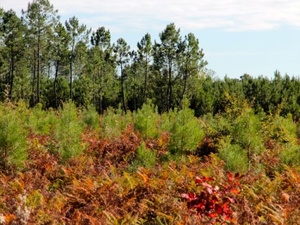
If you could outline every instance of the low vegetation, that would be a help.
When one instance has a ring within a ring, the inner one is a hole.
[[[43,111],[40,106],[29,109],[22,103],[15,104],[5,103],[0,106],[0,152],[1,156],[0,187],[0,224],[297,224],[299,220],[300,190],[299,192],[300,179],[298,130],[299,124],[293,121],[291,116],[255,114],[247,104],[242,108],[234,104],[224,113],[213,116],[207,115],[196,119],[190,109],[175,110],[161,115],[157,113],[155,107],[149,102],[136,112],[124,114],[120,111],[110,109],[100,116],[92,108],[80,109],[70,102],[65,104],[57,111]]]

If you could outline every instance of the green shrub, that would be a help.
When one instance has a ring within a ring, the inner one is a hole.
[[[261,152],[264,146],[263,145],[263,140],[261,136],[261,123],[259,119],[254,113],[252,110],[248,112],[243,114],[237,118],[236,119],[233,123],[231,133],[234,143],[236,143],[240,145],[243,149],[247,149],[250,148],[253,152],[257,153]]]
[[[111,108],[110,108],[105,111],[105,112],[102,117],[101,125],[102,131],[103,136],[109,138],[114,138],[119,137],[122,133],[128,126],[133,124],[132,119],[132,114],[129,112],[126,114],[124,116],[121,109],[115,110]]]
[[[241,148],[241,146],[236,144],[232,144],[231,141],[232,141],[230,137],[228,136],[220,140],[218,148],[219,149],[218,153],[220,158],[225,161],[225,168],[230,171],[243,173],[247,171],[248,167],[248,161],[247,152]]]
[[[5,170],[10,169],[22,169],[27,158],[27,148],[26,150],[27,144],[26,140],[27,138],[27,134],[22,125],[23,124],[16,110],[8,106],[0,106],[0,164],[1,168]]]
[[[199,145],[204,136],[204,132],[205,131],[201,130],[199,121],[194,115],[193,110],[189,109],[187,100],[184,100],[183,109],[179,111],[169,112],[167,121],[168,127],[170,134],[170,139],[168,148],[172,154],[193,153]]]
[[[63,103],[63,107],[60,111],[60,119],[56,127],[54,135],[58,146],[54,150],[54,152],[57,152],[60,156],[62,160],[67,160],[82,153],[83,149],[81,145],[81,141],[82,127],[78,118],[77,111],[75,104],[71,102]]]
[[[202,123],[205,130],[205,134],[208,136],[213,137],[217,137],[229,135],[232,128],[232,123],[226,118],[220,114],[215,115],[215,116],[211,114],[206,114],[208,115],[203,116],[201,120],[200,120]]]
[[[132,163],[129,168],[130,171],[135,171],[140,167],[151,168],[155,165],[156,159],[156,152],[150,149],[147,149],[147,148],[144,142],[137,148],[137,150],[136,157]]]
[[[98,129],[100,126],[99,115],[95,108],[96,107],[90,106],[83,110],[83,118],[84,124],[88,126],[90,128],[94,129]]]
[[[294,122],[291,114],[288,114],[287,117],[283,117],[277,114],[275,115],[270,115],[265,121],[263,125],[263,132],[265,139],[270,139],[270,138],[278,141],[282,143],[292,143],[296,144],[297,142],[297,126]]]
[[[250,110],[246,111],[246,109],[243,113],[234,120],[231,131],[231,136],[234,144],[239,145],[243,150],[247,152],[248,161],[249,167],[251,166],[257,167],[259,163],[259,159],[261,154],[265,149],[263,140],[261,132],[261,122],[258,116],[254,114],[253,110]]]
[[[144,139],[151,138],[157,138],[159,134],[157,124],[159,120],[159,116],[154,107],[150,101],[148,101],[147,104],[144,104],[141,109],[137,111],[137,112],[134,116],[134,128],[139,131],[141,135]]]
[[[56,125],[58,121],[54,111],[50,110],[43,110],[41,104],[37,104],[33,109],[31,109],[28,119],[27,125],[31,131],[32,131],[37,134],[45,135],[49,135],[51,134],[53,129]]]
[[[280,158],[283,163],[290,166],[299,166],[300,164],[300,146],[298,145],[292,144],[288,143],[290,144],[286,144],[280,154]]]
[[[291,114],[288,114],[286,117],[280,116],[278,112],[277,114],[268,116],[263,123],[262,130],[263,138],[266,140],[270,140],[276,141],[277,145],[280,146],[279,156],[281,163],[292,166],[296,166],[300,165],[300,148],[298,143],[299,131],[299,125],[294,122]]]

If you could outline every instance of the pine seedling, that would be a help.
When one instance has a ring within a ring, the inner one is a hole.
[[[170,132],[170,137],[169,148],[172,154],[193,153],[195,151],[199,144],[202,140],[204,136],[204,131],[200,129],[200,124],[198,120],[194,115],[193,110],[189,109],[188,104],[189,104],[187,99],[185,99],[183,105],[183,109],[177,112],[169,112],[171,121],[170,120],[171,124],[169,132]]]
[[[82,128],[79,121],[75,104],[71,102],[63,104],[63,109],[60,110],[60,120],[56,127],[55,132],[55,138],[57,142],[58,147],[56,151],[60,156],[62,160],[67,160],[82,153],[83,149],[81,145],[81,140]]]
[[[154,138],[154,139],[158,137],[159,133],[157,126],[158,120],[159,120],[159,116],[151,102],[152,101],[147,101],[147,103],[143,105],[141,109],[137,111],[137,112],[134,117],[134,128],[140,132],[141,136],[145,139],[150,138]]]
[[[0,109],[0,165],[3,170],[14,169],[22,169],[27,158],[27,148],[26,150],[27,144],[26,139],[27,135],[25,131],[21,125],[22,125],[21,121],[15,110],[7,106],[1,106]]]

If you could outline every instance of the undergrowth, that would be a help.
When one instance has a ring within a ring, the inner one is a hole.
[[[40,106],[30,110],[22,105],[5,104],[0,106],[0,165],[0,224],[175,224],[297,224],[299,220],[300,194],[299,190],[300,180],[298,130],[298,125],[289,117],[284,118],[279,115],[255,115],[249,108],[228,110],[228,114],[208,115],[201,118],[195,118],[191,110],[185,108],[160,115],[151,106],[146,105],[136,113],[123,114],[119,111],[109,110],[100,116],[96,114],[94,109],[76,109],[73,102],[63,104],[59,111],[43,111]],[[154,117],[146,117],[148,113]],[[206,154],[200,154],[202,149]]]

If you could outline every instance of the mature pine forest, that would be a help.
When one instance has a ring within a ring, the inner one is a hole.
[[[130,224],[160,225],[201,224],[299,224],[300,214],[300,79],[275,72],[273,76],[254,77],[245,73],[238,79],[215,77],[213,72],[206,68],[205,53],[194,33],[184,34],[171,22],[158,36],[158,40],[154,41],[150,34],[145,34],[132,49],[122,37],[112,44],[110,30],[100,25],[97,30],[92,30],[73,16],[62,24],[58,12],[48,0],[33,0],[19,17],[14,11],[0,9],[0,218],[0,224],[85,224],[90,225],[107,224],[111,225]]]
[[[256,77],[242,73],[240,79],[233,79],[226,77],[222,79],[215,77],[213,72],[206,69],[207,63],[204,59],[204,52],[197,37],[192,33],[182,34],[175,24],[168,24],[165,29],[158,34],[158,40],[154,41],[150,34],[146,34],[138,41],[136,46],[130,47],[123,38],[119,38],[116,43],[112,43],[109,29],[99,25],[98,30],[92,30],[82,23],[74,16],[63,22],[60,21],[58,12],[48,0],[41,0],[28,3],[28,7],[22,11],[21,17],[17,16],[16,12],[0,9],[0,53],[0,101],[9,100],[13,102],[23,101],[31,107],[39,103],[45,108],[57,108],[70,99],[78,106],[83,107],[94,106],[99,113],[103,113],[108,107],[121,108],[124,112],[138,110],[149,98],[156,107],[160,113],[182,108],[182,102],[185,97],[191,102],[190,107],[195,111],[196,117],[210,113],[215,114],[223,112],[229,96],[236,97],[238,101],[246,101],[253,106],[256,112],[273,113],[279,106],[283,115],[290,113],[299,118],[300,90],[300,80],[296,77],[283,76],[277,71],[272,75]]]

